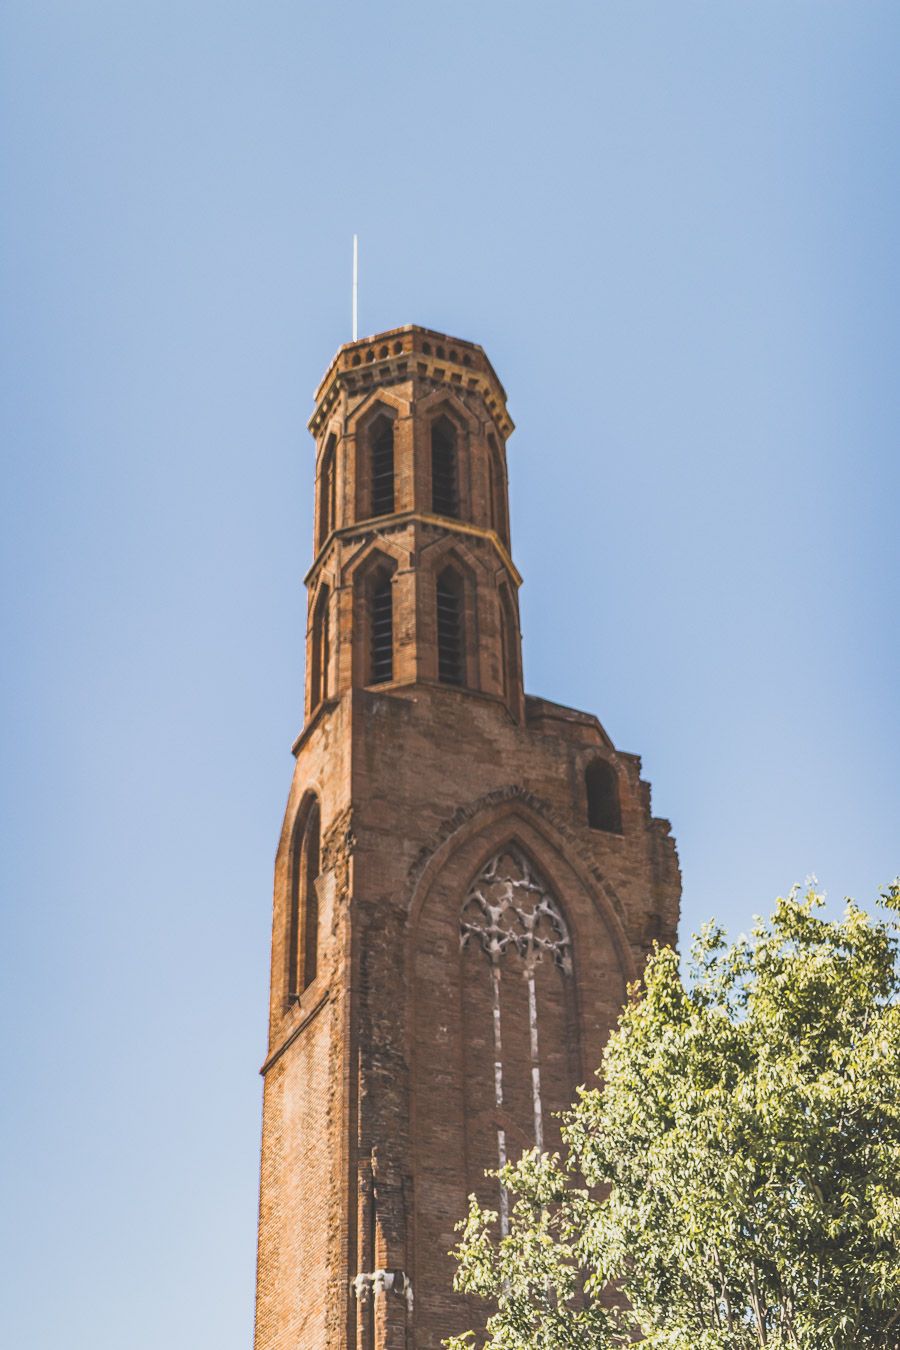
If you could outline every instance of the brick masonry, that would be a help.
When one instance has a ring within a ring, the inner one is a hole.
[[[512,1157],[542,1133],[545,1148],[559,1141],[555,1115],[597,1066],[604,1043],[654,938],[674,942],[681,889],[677,858],[668,822],[654,818],[638,757],[617,750],[595,717],[524,694],[516,592],[521,581],[509,553],[505,445],[512,428],[502,386],[480,346],[409,326],[340,348],[317,392],[310,428],[317,445],[316,555],[308,580],[309,616],[305,725],[295,745],[296,767],[276,860],[269,1039],[264,1085],[256,1350],[436,1350],[443,1337],[477,1321],[479,1310],[451,1291],[453,1230],[473,1189],[497,1208],[499,1189],[483,1176],[504,1146]],[[458,686],[440,679],[437,580],[449,567],[457,589],[462,641]],[[373,586],[378,578],[391,582],[390,679],[372,686]],[[438,420],[454,447],[456,486],[453,518],[434,508],[432,434]],[[463,941],[463,907],[479,884],[492,905],[510,876],[514,908],[495,911],[497,952],[481,929]],[[373,519],[374,442],[388,429],[393,448],[393,509]],[[586,771],[600,761],[608,768],[604,828],[590,827]],[[358,1298],[350,1282],[378,1271],[403,1272],[386,1291],[363,1278]],[[399,1292],[405,1278],[412,1283],[413,1304]]]

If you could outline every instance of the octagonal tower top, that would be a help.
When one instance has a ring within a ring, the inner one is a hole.
[[[505,440],[513,432],[514,425],[506,406],[506,393],[488,357],[480,345],[417,325],[406,325],[340,346],[315,393],[316,406],[308,425],[314,437],[320,431],[342,389],[351,394],[365,393],[370,389],[402,382],[417,376],[434,384],[479,393]]]

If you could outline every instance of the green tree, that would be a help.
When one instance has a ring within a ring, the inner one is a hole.
[[[900,909],[900,887],[895,883],[881,899],[894,914],[872,918],[850,901],[839,922],[823,917],[820,896],[792,894],[747,938],[728,946],[721,929],[709,924],[693,942],[686,981],[671,949],[656,950],[605,1051],[598,1087],[582,1090],[564,1125],[565,1157],[529,1153],[499,1174],[510,1198],[509,1234],[499,1237],[496,1214],[480,1208],[473,1196],[458,1248],[456,1287],[492,1302],[486,1335],[468,1334],[445,1343],[453,1350],[478,1344],[497,1350],[624,1346],[643,1335],[643,1344],[668,1350],[851,1350],[900,1347],[900,1017],[896,914]]]

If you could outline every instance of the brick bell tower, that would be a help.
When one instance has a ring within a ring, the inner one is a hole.
[[[484,1171],[528,1147],[559,1147],[558,1112],[599,1064],[602,1048],[654,938],[674,942],[681,889],[669,823],[653,817],[638,757],[617,750],[595,716],[524,694],[515,567],[510,550],[505,442],[513,430],[502,386],[481,347],[412,325],[341,347],[318,388],[310,429],[317,445],[314,560],[309,573],[305,724],[293,747],[296,765],[276,861],[268,1055],[265,1065],[255,1350],[437,1350],[444,1336],[478,1323],[484,1312],[452,1292],[454,1227],[474,1190],[504,1216],[505,1199]]]

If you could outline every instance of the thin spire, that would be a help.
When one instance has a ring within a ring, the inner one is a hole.
[[[352,283],[352,340],[357,342],[358,336],[358,234],[353,234],[353,260]]]

